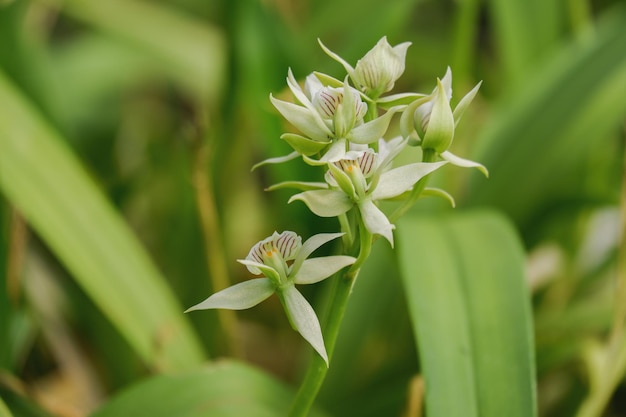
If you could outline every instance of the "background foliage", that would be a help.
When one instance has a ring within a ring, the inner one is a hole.
[[[435,182],[453,192],[458,208],[425,198],[399,227],[398,254],[378,241],[352,296],[330,371],[315,413],[342,416],[419,415],[423,375],[430,372],[424,355],[444,353],[443,344],[424,326],[418,309],[433,307],[434,316],[451,324],[460,312],[470,314],[456,335],[468,332],[476,353],[492,350],[503,362],[496,367],[463,357],[451,375],[478,375],[469,385],[477,394],[467,399],[481,415],[499,415],[482,391],[481,378],[503,385],[502,368],[519,369],[520,398],[538,397],[538,416],[625,416],[626,335],[624,330],[626,273],[624,163],[624,117],[626,113],[626,6],[620,1],[553,0],[421,1],[191,0],[0,0],[0,193],[0,416],[117,416],[135,407],[150,416],[170,408],[146,409],[166,392],[181,402],[163,402],[182,415],[282,415],[305,366],[308,350],[281,315],[277,300],[237,314],[211,312],[181,314],[216,289],[249,277],[237,263],[255,242],[277,230],[295,230],[305,237],[336,228],[332,220],[315,218],[301,205],[286,205],[288,193],[265,193],[262,188],[285,179],[313,180],[313,172],[297,162],[249,171],[261,159],[287,153],[288,147],[277,138],[286,129],[268,100],[269,93],[283,94],[288,66],[300,79],[314,69],[341,77],[341,68],[318,48],[317,37],[352,64],[386,34],[393,45],[411,40],[406,71],[395,89],[429,92],[450,64],[456,99],[482,79],[482,88],[458,129],[452,151],[487,165],[491,179],[454,167],[437,174]],[[437,274],[457,280],[458,293],[442,287],[440,306],[417,284],[438,286]],[[495,348],[481,316],[499,329],[516,322],[509,344]],[[328,288],[323,286],[304,292],[321,310]],[[483,265],[493,266],[506,281],[466,280],[487,275]],[[451,247],[460,266],[446,274],[441,268]],[[426,390],[427,415],[437,416],[437,402]],[[452,303],[456,293],[469,310]],[[251,392],[244,402],[232,393]],[[532,312],[515,308],[527,305],[530,293]],[[210,397],[229,399],[215,406]],[[478,311],[471,303],[495,309]]]

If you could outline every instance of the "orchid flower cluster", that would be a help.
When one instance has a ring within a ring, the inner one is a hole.
[[[280,299],[290,323],[328,364],[328,356],[318,319],[313,308],[297,289],[296,285],[317,283],[345,269],[343,278],[354,280],[369,253],[374,240],[381,237],[394,246],[393,220],[411,206],[420,196],[431,195],[443,197],[454,203],[452,197],[444,190],[425,187],[427,176],[447,164],[477,168],[487,176],[487,170],[479,163],[458,157],[449,151],[457,124],[480,87],[480,83],[459,101],[454,109],[450,106],[452,75],[449,67],[430,94],[408,93],[388,94],[404,71],[406,54],[410,43],[406,42],[392,47],[384,36],[354,67],[321,43],[322,49],[333,59],[340,63],[347,73],[343,81],[326,74],[315,72],[307,76],[302,87],[292,72],[288,71],[287,84],[296,102],[283,101],[270,95],[271,102],[281,115],[297,129],[298,133],[286,133],[281,136],[294,150],[290,154],[261,162],[258,166],[268,163],[280,163],[301,157],[306,164],[321,167],[324,181],[316,182],[288,181],[271,186],[269,190],[288,187],[299,190],[288,202],[301,201],[315,214],[322,217],[338,217],[341,232],[316,234],[302,244],[302,238],[292,231],[277,232],[254,245],[245,259],[239,260],[251,273],[262,277],[245,281],[218,292],[188,310],[223,308],[237,310],[253,307],[276,293]],[[397,167],[393,166],[394,159],[408,146],[421,146],[422,160]],[[308,258],[318,247],[341,237],[343,245],[343,255]],[[398,199],[401,205],[390,217],[381,209],[379,202]],[[396,114],[401,136],[390,138],[385,137]]]

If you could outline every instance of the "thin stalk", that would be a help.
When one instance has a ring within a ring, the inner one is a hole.
[[[350,295],[359,273],[360,267],[371,252],[372,236],[363,226],[362,221],[358,218],[359,225],[360,245],[359,255],[354,265],[335,280],[335,284],[323,331],[323,335],[330,365],[338,334]],[[322,385],[329,367],[319,355],[314,355],[310,363],[304,379],[297,393],[288,417],[303,417],[307,415]]]
[[[226,288],[230,285],[223,247],[224,247],[219,227],[220,223],[216,205],[211,170],[207,169],[210,159],[210,151],[208,141],[201,138],[200,143],[195,146],[195,154],[193,170],[193,182],[195,190],[196,204],[198,209],[205,245],[207,265],[213,289],[216,292]],[[220,309],[216,311],[225,336],[227,353],[235,357],[243,357],[243,351],[238,336],[238,321],[234,311],[226,309]]]

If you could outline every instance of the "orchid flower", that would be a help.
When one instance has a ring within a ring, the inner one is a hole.
[[[380,95],[393,89],[395,83],[405,70],[405,63],[407,50],[411,43],[405,42],[392,47],[385,36],[379,40],[377,44],[360,59],[354,67],[338,55],[330,50],[320,40],[319,42],[324,52],[342,65],[357,88],[362,91],[373,101],[377,101]],[[395,95],[393,99],[399,98],[400,95]],[[400,96],[408,96],[404,94]]]
[[[388,170],[391,162],[406,145],[406,140],[399,137],[387,143],[383,140],[379,140],[379,154],[370,148],[360,151],[348,151],[341,160],[328,164],[328,170],[325,177],[326,183],[313,183],[289,184],[310,189],[291,197],[289,201],[302,200],[312,212],[321,217],[333,217],[341,215],[356,207],[365,227],[370,233],[382,236],[393,246],[393,226],[377,205],[378,201],[395,198],[411,189],[417,181],[448,162],[444,161],[429,163],[415,163]]]
[[[290,69],[286,80],[288,85],[299,104],[279,100],[270,95],[270,100],[278,111],[295,127],[303,134],[286,133],[280,137],[289,143],[295,151],[285,157],[275,158],[264,161],[264,163],[275,163],[287,161],[301,155],[309,156],[320,153],[324,154],[321,159],[323,163],[340,159],[345,153],[350,143],[367,144],[374,142],[383,136],[387,129],[393,115],[400,107],[391,109],[383,115],[365,123],[363,119],[367,111],[367,104],[361,100],[361,94],[347,83],[347,78],[342,84],[331,86],[322,84],[317,74],[310,74],[306,79],[303,90],[298,83]]]
[[[467,108],[477,93],[481,83],[477,84],[469,93],[464,96],[453,111],[450,105],[452,94],[452,74],[449,66],[443,78],[437,80],[437,85],[431,94],[418,99],[407,106],[401,118],[400,125],[402,135],[408,138],[413,143],[418,143],[424,150],[429,149],[434,151],[443,159],[454,165],[462,167],[476,167],[488,177],[488,170],[480,163],[461,158],[451,153],[448,149],[452,143],[456,126]]]
[[[292,327],[302,335],[328,364],[328,358],[324,344],[319,322],[313,308],[296,288],[294,284],[311,284],[322,281],[345,267],[355,263],[355,257],[340,255],[306,259],[320,246],[343,235],[343,233],[331,233],[314,235],[302,244],[302,238],[292,231],[285,231],[280,234],[276,232],[271,236],[254,245],[245,259],[239,260],[253,275],[264,275],[264,277],[245,281],[215,293],[200,303],[188,309],[187,311],[222,308],[234,310],[248,309],[269,298],[272,294],[277,293]]]

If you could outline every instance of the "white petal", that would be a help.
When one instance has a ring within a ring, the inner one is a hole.
[[[330,147],[323,156],[319,159],[319,165],[323,165],[329,162],[335,162],[341,159],[345,156],[346,150],[346,139],[341,139],[332,143]]]
[[[366,227],[371,233],[380,235],[387,239],[393,248],[393,236],[392,232],[394,228],[385,215],[370,199],[360,202],[359,207],[362,219]]]
[[[337,255],[335,256],[320,257],[311,259],[306,259],[296,274],[294,282],[297,284],[312,284],[323,280],[331,276],[346,266],[351,265],[356,261],[356,258],[349,256]]]
[[[328,366],[328,356],[324,344],[323,338],[319,321],[313,309],[306,299],[302,295],[294,286],[288,286],[280,295],[282,300],[289,320],[293,328],[301,334],[304,338],[318,353],[325,361]]]
[[[489,176],[487,168],[483,165],[477,162],[476,162],[456,156],[448,151],[444,151],[440,156],[447,161],[456,166],[462,167],[473,168],[477,168],[487,177]]]
[[[286,162],[294,159],[300,156],[300,154],[297,150],[287,155],[279,157],[270,158],[260,162],[254,165],[251,170],[253,171],[259,167],[268,164],[276,164]]]
[[[346,233],[321,233],[313,236],[306,240],[303,244],[294,263],[293,270],[297,270],[296,265],[299,265],[307,258],[317,249],[324,244],[328,242],[344,235]]]
[[[186,310],[185,312],[197,310],[224,308],[222,309],[241,310],[251,308],[268,298],[274,293],[275,289],[271,282],[268,278],[259,278],[242,282],[233,286],[227,288],[212,295],[202,302]]]
[[[472,101],[477,93],[482,83],[481,80],[476,86],[461,99],[455,108],[453,112],[453,116],[455,121],[456,126],[469,105]]]
[[[390,170],[381,174],[379,181],[375,189],[371,195],[374,200],[379,200],[391,198],[399,195],[408,190],[419,180],[447,163],[446,161],[441,161],[432,163],[414,163]]]
[[[383,115],[373,120],[355,127],[351,131],[349,135],[349,141],[359,144],[367,144],[376,141],[382,137],[386,132],[394,113],[396,112],[397,108],[392,108]]]
[[[325,53],[338,62],[345,68],[346,72],[350,75],[352,75],[354,71],[354,68],[342,58],[340,56],[333,52],[329,49],[322,43],[320,39],[318,39],[318,41],[321,47]]]
[[[311,110],[313,109],[312,103],[302,90],[300,86],[294,76],[290,67],[288,70],[287,83],[290,89],[294,95],[297,100],[308,109]]]
[[[314,190],[297,194],[291,197],[288,202],[291,203],[292,201],[299,200],[305,203],[313,213],[321,217],[334,217],[343,214],[352,208],[353,204],[346,194],[337,190]]]
[[[277,110],[282,114],[284,118],[308,137],[320,141],[327,141],[333,134],[323,121],[317,112],[292,103],[277,99],[270,95],[270,100]]]

